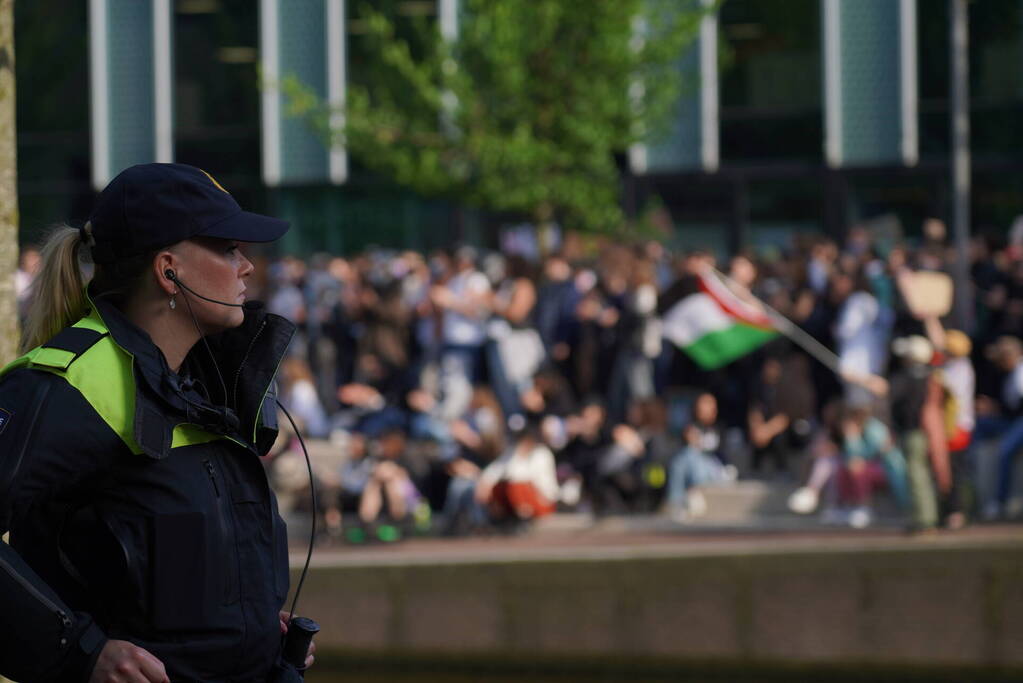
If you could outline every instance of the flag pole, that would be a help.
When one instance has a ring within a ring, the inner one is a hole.
[[[710,271],[735,293],[744,292],[760,306],[777,330],[837,375],[844,376],[840,368],[838,356],[808,333],[786,317],[754,295],[746,288],[738,284],[728,276],[715,268],[710,267]]]

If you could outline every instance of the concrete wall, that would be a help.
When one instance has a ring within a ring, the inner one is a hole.
[[[997,546],[948,548],[917,544],[910,550],[874,549],[814,550],[581,560],[545,559],[319,567],[310,570],[300,611],[320,621],[319,647],[382,653],[386,652],[516,656],[588,655],[706,660],[889,664],[939,664],[1014,668],[1023,666],[1023,544],[1003,543]]]

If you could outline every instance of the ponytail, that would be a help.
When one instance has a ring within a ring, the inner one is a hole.
[[[64,224],[55,228],[48,237],[40,252],[41,267],[32,285],[30,306],[22,337],[20,353],[24,353],[46,342],[62,329],[78,320],[85,315],[86,303],[84,292],[84,280],[79,262],[80,248],[83,244],[80,231]]]

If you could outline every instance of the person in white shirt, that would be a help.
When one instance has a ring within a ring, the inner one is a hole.
[[[839,364],[843,375],[849,374],[859,376],[883,375],[887,361],[888,342],[891,332],[891,320],[876,298],[862,284],[858,285],[853,276],[847,273],[837,273],[832,280],[833,295],[841,302],[833,331],[838,348]],[[846,383],[846,400],[852,404],[869,405],[874,397],[857,384]]]
[[[491,520],[497,522],[511,521],[516,522],[528,521],[548,514],[554,511],[559,494],[554,456],[548,447],[540,441],[538,425],[526,422],[522,416],[516,415],[509,420],[509,426],[516,434],[511,447],[482,471],[476,490],[476,501],[486,509]]]
[[[285,359],[281,365],[281,399],[288,409],[300,422],[306,434],[313,438],[326,438],[330,427],[327,414],[317,394],[312,373],[307,362],[295,355]]]
[[[462,247],[455,254],[455,273],[446,283],[435,285],[430,291],[430,301],[436,309],[442,312],[441,336],[440,385],[442,397],[442,414],[448,419],[454,419],[463,414],[472,398],[472,388],[478,378],[484,345],[487,339],[485,324],[490,312],[491,286],[486,276],[475,267],[476,251],[470,247]]]

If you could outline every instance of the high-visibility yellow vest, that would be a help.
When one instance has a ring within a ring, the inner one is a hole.
[[[26,367],[60,376],[77,389],[103,420],[121,439],[134,454],[143,453],[134,436],[134,422],[136,389],[133,368],[134,357],[115,342],[94,306],[89,314],[67,329],[90,330],[98,335],[87,348],[81,351],[61,347],[61,333],[49,342],[33,349],[0,370],[0,377],[15,369]],[[193,424],[183,423],[175,426],[172,435],[171,448],[200,444],[226,437],[205,430]]]

